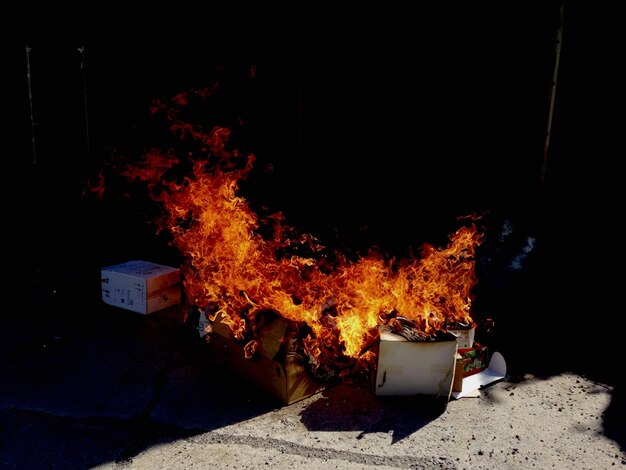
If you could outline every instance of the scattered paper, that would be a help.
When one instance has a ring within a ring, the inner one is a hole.
[[[462,390],[459,392],[452,392],[451,396],[457,399],[464,397],[476,397],[480,395],[480,392],[476,393],[482,386],[487,385],[503,378],[506,376],[506,363],[502,354],[498,352],[494,352],[491,357],[488,368],[473,375],[463,378],[462,385]]]

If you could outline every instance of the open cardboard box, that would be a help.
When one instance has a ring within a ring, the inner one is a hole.
[[[457,357],[457,368],[461,365],[461,376],[464,378],[479,372],[487,368],[489,360],[489,354],[488,347],[475,342],[472,347],[464,348],[460,347],[457,351],[459,357]]]
[[[475,331],[475,326],[470,328],[458,328],[448,329],[447,331],[451,333],[457,337],[458,347],[461,348],[470,348],[474,345]]]
[[[200,323],[200,335],[209,328],[211,331],[209,343],[210,357],[214,364],[224,366],[232,370],[244,379],[257,386],[286,404],[291,404],[315,394],[326,388],[329,384],[316,379],[306,368],[298,356],[286,353],[286,348],[282,346],[286,343],[285,336],[290,325],[290,321],[278,315],[261,329],[258,334],[259,343],[255,354],[250,358],[245,357],[243,345],[236,341],[228,325],[221,322],[221,315],[212,322],[208,321],[202,312]]]
[[[478,390],[482,387],[497,381],[505,377],[507,368],[506,363],[502,354],[496,351],[491,354],[487,367],[478,371],[472,371],[468,374],[464,374],[464,363],[461,357],[457,358],[454,384],[453,385],[452,397],[456,399],[464,397],[475,397],[480,395]]]
[[[404,396],[427,395],[449,399],[451,393],[455,369],[455,356],[458,344],[455,336],[451,334],[443,340],[433,341],[409,341],[405,338],[381,328],[377,371],[375,385],[375,394],[382,396]]]

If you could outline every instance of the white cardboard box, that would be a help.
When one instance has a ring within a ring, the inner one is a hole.
[[[381,329],[375,391],[375,395],[386,396],[392,395],[397,396],[430,395],[449,399],[452,389],[455,365],[455,356],[457,349],[457,339],[450,334],[450,340],[438,341],[409,341],[404,337],[385,331]]]
[[[473,346],[475,334],[475,327],[467,329],[448,329],[448,331],[457,337],[458,344],[458,348],[470,348]]]
[[[102,300],[107,304],[143,314],[149,314],[177,304],[181,302],[181,269],[140,260],[134,260],[117,265],[101,268]]]

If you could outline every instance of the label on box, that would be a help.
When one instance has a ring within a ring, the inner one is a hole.
[[[475,343],[475,346],[471,348],[464,348],[458,350],[463,366],[462,373],[463,371],[463,377],[467,377],[486,369],[488,364],[488,348]]]

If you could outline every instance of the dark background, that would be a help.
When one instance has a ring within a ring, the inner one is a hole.
[[[539,363],[570,364],[595,372],[599,357],[618,353],[617,341],[609,339],[610,328],[620,323],[617,283],[609,269],[620,269],[621,182],[617,168],[624,151],[618,131],[621,57],[616,12],[602,5],[566,4],[563,44],[546,178],[541,184],[541,171],[560,2],[514,2],[504,6],[421,7],[415,15],[400,11],[327,14],[274,28],[268,24],[252,32],[242,25],[228,34],[217,34],[214,27],[196,35],[137,34],[123,41],[86,38],[62,45],[34,39],[10,50],[5,61],[14,81],[8,94],[15,108],[17,150],[11,151],[7,224],[11,242],[7,250],[18,273],[18,292],[43,309],[99,299],[99,267],[138,257],[173,264],[178,257],[149,222],[152,208],[140,195],[122,196],[122,187],[109,186],[102,202],[83,195],[85,181],[96,174],[112,154],[134,155],[163,141],[163,128],[148,115],[149,102],[216,81],[222,86],[208,118],[234,129],[237,144],[259,158],[253,174],[241,189],[253,206],[283,211],[291,225],[318,236],[326,245],[359,252],[374,244],[399,257],[426,241],[440,246],[457,226],[456,216],[483,212],[486,235],[477,264],[481,281],[475,302],[477,318],[495,317],[499,335],[490,339],[521,364]],[[590,355],[574,359],[567,351],[573,337],[589,346]],[[29,70],[36,145],[33,152],[27,65]],[[530,244],[534,247],[517,270],[510,265]],[[541,348],[529,347],[528,335],[540,340]],[[511,236],[501,236],[505,223],[513,229]]]

